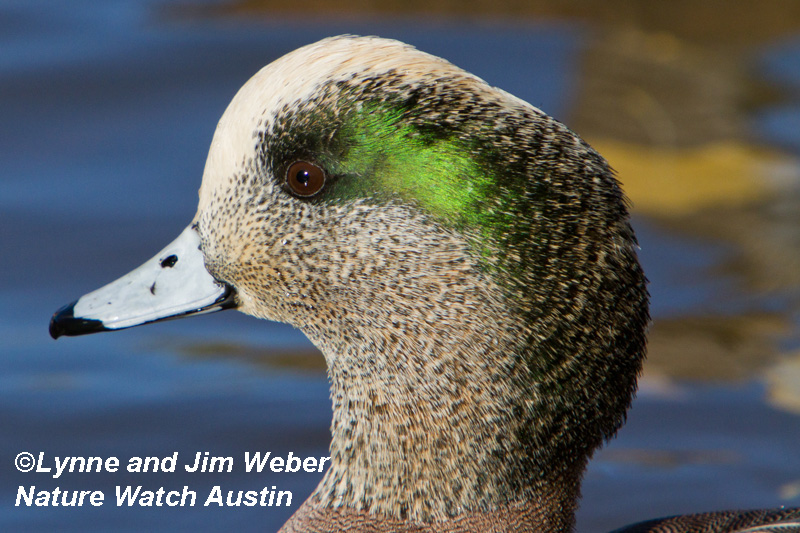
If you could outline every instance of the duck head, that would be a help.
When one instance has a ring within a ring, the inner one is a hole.
[[[122,328],[160,319],[232,307],[258,317],[288,323],[302,330],[326,355],[333,405],[331,467],[306,505],[316,509],[336,509],[426,523],[518,505],[555,509],[550,520],[555,526],[570,528],[582,471],[593,450],[618,430],[632,398],[645,351],[648,298],[625,199],[606,161],[569,129],[529,104],[444,61],[396,41],[345,36],[325,40],[290,53],[261,70],[238,92],[218,124],[207,159],[196,217],[178,240],[134,273],[77,301],[54,316],[50,332],[55,336]]]

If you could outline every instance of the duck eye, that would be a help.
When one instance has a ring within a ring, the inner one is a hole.
[[[289,166],[286,175],[286,184],[295,195],[301,197],[311,197],[318,193],[324,186],[326,179],[325,173],[322,168],[312,163],[304,161],[297,161]]]

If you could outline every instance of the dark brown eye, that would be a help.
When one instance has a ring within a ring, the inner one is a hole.
[[[325,173],[318,165],[304,161],[297,161],[289,166],[286,175],[286,183],[292,192],[299,197],[310,197],[318,193],[324,186],[326,178]]]

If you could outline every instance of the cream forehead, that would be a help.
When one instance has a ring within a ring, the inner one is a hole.
[[[334,37],[300,48],[278,59],[260,70],[240,89],[224,113],[216,129],[211,145],[200,191],[200,211],[210,200],[211,191],[233,177],[237,169],[255,154],[257,131],[267,128],[276,114],[284,105],[308,99],[322,83],[337,79],[347,79],[355,74],[367,75],[372,72],[376,74],[393,70],[411,78],[427,75],[461,75],[480,82],[478,78],[461,70],[444,60],[420,51],[401,42],[373,37]]]

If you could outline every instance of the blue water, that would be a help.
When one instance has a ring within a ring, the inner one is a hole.
[[[0,529],[6,531],[275,531],[308,495],[322,474],[256,474],[243,472],[244,452],[269,451],[276,455],[326,456],[331,407],[320,359],[308,369],[277,363],[278,356],[309,353],[310,343],[293,329],[229,312],[107,334],[51,341],[46,331],[53,310],[137,266],[175,237],[193,216],[206,153],[216,122],[237,89],[259,68],[284,53],[325,36],[342,33],[376,34],[398,38],[446,58],[565,120],[575,94],[578,54],[586,39],[585,26],[566,22],[515,25],[402,21],[345,23],[274,18],[252,22],[239,19],[201,20],[165,17],[161,1],[51,2],[25,0],[0,4],[0,163],[0,243],[3,253],[0,269]],[[582,531],[603,531],[637,519],[717,508],[800,505],[800,498],[780,499],[780,487],[800,479],[800,418],[769,405],[761,377],[734,383],[680,382],[665,389],[645,387],[619,437],[598,455],[587,474],[578,528]],[[733,302],[752,302],[752,293],[730,298],[737,288],[735,277],[707,275],[732,252],[726,244],[675,232],[644,216],[636,215],[643,260],[651,282],[655,319],[699,311],[722,311]],[[18,473],[13,464],[18,452],[59,456],[165,457],[177,451],[184,462],[198,451],[235,458],[232,473],[67,473],[57,480],[47,473]],[[232,490],[255,490],[274,485],[295,495],[290,508],[119,507],[113,502],[115,485],[141,485],[148,490],[192,488],[202,501],[213,485]],[[100,507],[63,508],[15,506],[18,488],[103,490],[107,503]],[[259,357],[225,357],[226,351],[199,357],[196,348],[210,342],[247,348]],[[760,131],[794,143],[765,113]]]

